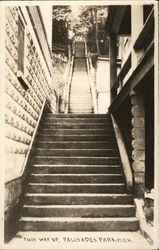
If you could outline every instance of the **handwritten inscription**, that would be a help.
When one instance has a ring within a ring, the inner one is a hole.
[[[60,237],[62,238],[56,237],[34,237],[30,238],[25,236],[24,241],[29,242],[37,242],[35,241],[42,242],[49,242],[51,241],[55,243],[65,242],[66,243],[126,243],[135,242],[130,238],[124,238],[106,237]]]

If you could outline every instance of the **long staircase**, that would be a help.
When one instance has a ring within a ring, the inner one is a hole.
[[[43,127],[40,133],[35,154],[32,160],[31,171],[21,217],[19,224],[19,230],[24,231],[107,231],[133,231],[138,229],[138,222],[135,216],[135,208],[133,204],[133,196],[126,193],[125,183],[114,132],[112,126],[109,115],[81,114],[54,114],[48,113],[43,123]]]
[[[85,44],[82,42],[76,42],[75,45],[75,51],[74,68],[71,85],[69,103],[69,112],[72,113],[93,113],[93,109],[91,93],[90,88],[89,80],[86,67],[85,48]]]
[[[72,113],[66,114],[57,114],[47,113],[42,123],[42,127],[39,131],[35,152],[31,163],[29,180],[22,210],[22,215],[19,222],[19,230],[22,231],[134,231],[138,230],[138,221],[135,215],[135,207],[133,203],[133,196],[126,193],[126,188],[124,176],[121,164],[116,140],[109,114],[92,114],[92,108],[90,91],[86,80],[87,74],[84,61],[84,58],[80,58],[81,52],[76,54],[75,69],[74,74],[78,73],[80,64],[80,76],[82,71],[86,71],[81,78],[82,91],[78,93],[79,84],[76,84],[76,76],[74,75],[71,88],[69,110]],[[82,47],[81,51],[83,51],[82,43],[78,45]],[[84,97],[85,92],[88,98]]]

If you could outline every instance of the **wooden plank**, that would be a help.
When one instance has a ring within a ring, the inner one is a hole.
[[[124,78],[126,74],[125,73],[127,66],[130,70],[131,64],[131,53],[129,56],[122,67],[113,85],[111,89],[111,91],[113,91],[117,90],[117,89],[119,86],[119,81],[124,79]]]
[[[154,11],[153,8],[145,23],[142,30],[139,35],[138,38],[137,38],[135,43],[134,46],[135,49],[139,49],[142,48],[145,41],[147,35],[149,35],[150,31],[153,29],[154,25]]]

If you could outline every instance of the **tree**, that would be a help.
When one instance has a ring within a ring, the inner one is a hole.
[[[91,5],[83,6],[79,6],[79,13],[78,17],[75,18],[72,12],[71,6],[64,6],[60,5],[62,6],[54,6],[53,9],[53,20],[60,21],[67,23],[67,29],[69,34],[71,34],[70,38],[75,37],[82,37],[86,39],[90,44],[92,51],[98,55],[100,53],[101,41],[105,39],[103,38],[104,32],[104,27],[107,16],[107,6],[99,5],[101,6]]]
[[[98,55],[100,51],[99,44],[99,38],[101,38],[101,34],[100,33],[104,34],[104,27],[107,16],[107,6],[82,6],[81,9],[80,20],[81,18],[81,24],[87,27],[87,40],[90,40],[92,43],[92,38],[95,45],[95,50]]]
[[[73,28],[75,24],[75,20],[72,14],[72,10],[70,5],[56,5],[58,6],[53,6],[53,13],[52,17],[53,19],[53,23],[55,22],[61,24],[59,23],[63,23],[65,26],[67,30],[68,34],[68,35],[71,39],[72,35],[73,34],[71,34],[73,30]],[[61,35],[63,35],[62,33]]]
[[[69,25],[70,21],[70,18],[71,12],[72,14],[71,7],[67,5],[63,6],[63,5],[56,6],[58,5],[54,6],[53,7],[53,14],[52,16],[53,20],[57,20],[58,21],[62,20],[68,23]]]

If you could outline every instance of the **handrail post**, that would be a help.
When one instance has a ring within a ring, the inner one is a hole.
[[[69,71],[68,74],[67,81],[65,85],[65,91],[64,89],[66,97],[65,98],[65,109],[64,113],[67,114],[68,112],[69,96],[70,92],[70,88],[72,77],[73,72],[74,58],[74,51],[75,53],[74,45],[75,47],[74,41],[72,47],[73,47],[72,50],[73,51],[71,60],[70,61]]]

